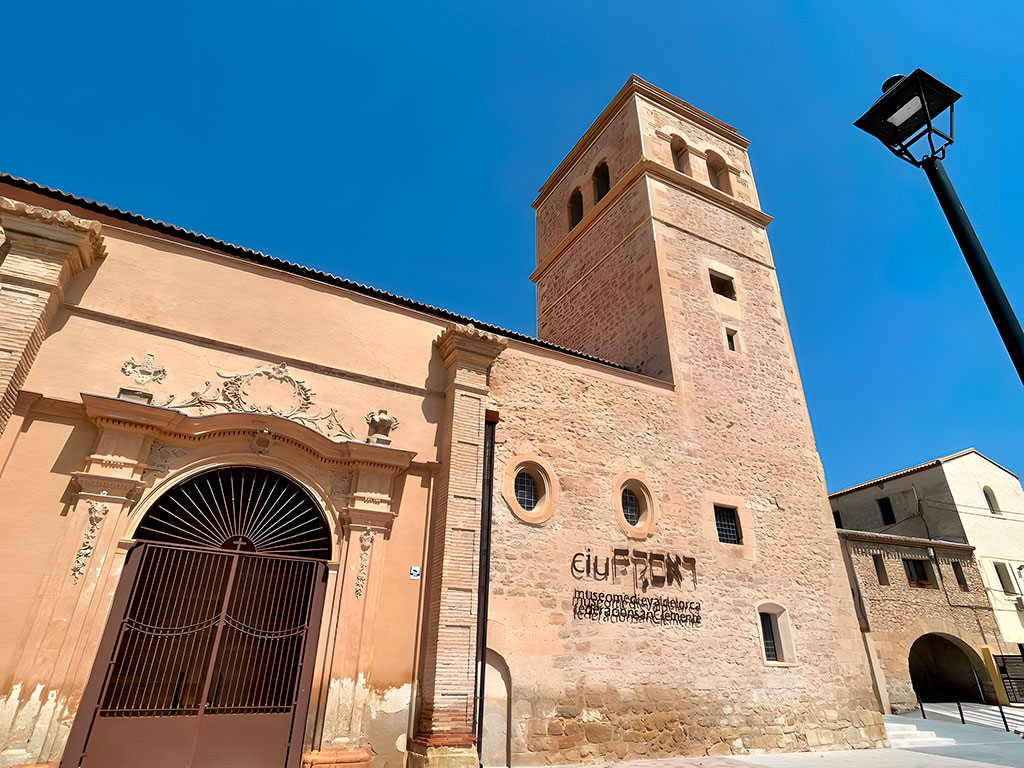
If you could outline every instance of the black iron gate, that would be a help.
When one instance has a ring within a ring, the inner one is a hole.
[[[1015,703],[1024,703],[1024,657],[1009,655],[995,655],[994,657],[1010,702]]]

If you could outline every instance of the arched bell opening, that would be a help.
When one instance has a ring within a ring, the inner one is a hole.
[[[275,470],[249,466],[226,466],[197,473],[166,491],[152,503],[134,533],[138,544],[129,552],[105,633],[61,765],[102,765],[106,768],[243,765],[253,768],[295,768],[300,762],[303,730],[324,599],[326,561],[331,555],[331,531],[319,506],[301,485]]]

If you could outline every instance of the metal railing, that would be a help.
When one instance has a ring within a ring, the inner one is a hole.
[[[1004,728],[1006,732],[1021,733],[1020,731],[1011,730],[1002,706],[998,701],[995,705],[998,709]],[[957,707],[961,724],[967,725],[966,720],[961,702],[957,699],[955,703]],[[920,697],[917,698],[918,707],[923,720],[927,720],[927,716],[924,703]],[[951,702],[940,702],[947,704]],[[937,713],[941,715],[946,713]]]

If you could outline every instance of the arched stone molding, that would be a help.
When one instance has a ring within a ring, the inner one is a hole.
[[[304,748],[311,749],[314,733],[325,739],[332,735],[310,726],[342,691],[331,691],[331,679],[354,679],[368,675],[381,568],[392,523],[398,513],[402,480],[416,454],[387,445],[353,440],[336,441],[302,424],[274,415],[238,412],[193,417],[171,408],[83,393],[84,412],[98,429],[96,444],[82,471],[74,473],[68,496],[69,533],[57,547],[57,555],[68,567],[53,571],[64,580],[46,594],[55,594],[32,627],[14,678],[34,679],[51,702],[34,717],[20,717],[31,738],[31,757],[43,762],[59,758],[95,657],[133,533],[154,501],[170,488],[200,472],[226,465],[250,465],[275,469],[303,486],[322,508],[334,538],[318,646]],[[362,717],[359,702],[339,703],[357,720]],[[9,733],[7,743],[23,735]],[[42,681],[38,670],[47,670]]]
[[[873,632],[872,636],[879,651],[879,658],[884,672],[890,700],[894,710],[911,709],[915,704],[910,668],[910,652],[915,642],[925,635],[932,634],[947,640],[964,652],[977,673],[986,698],[992,701],[999,699],[1002,685],[997,673],[993,675],[994,661],[991,670],[988,662],[992,655],[992,648],[986,644],[979,644],[963,637],[961,629],[953,622],[937,617],[919,619],[905,626],[898,632]]]

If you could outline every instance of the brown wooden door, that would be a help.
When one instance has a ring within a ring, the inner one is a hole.
[[[189,548],[146,543],[132,550],[113,609],[124,617],[108,628],[61,767],[91,768],[265,768],[290,768],[298,765],[316,641],[316,630],[323,603],[325,566],[321,561],[236,551]]]

